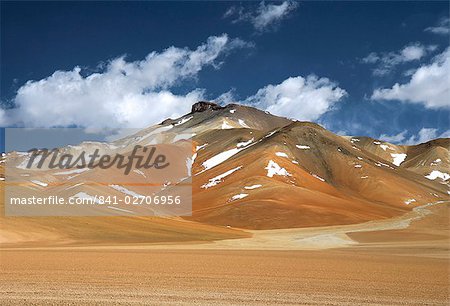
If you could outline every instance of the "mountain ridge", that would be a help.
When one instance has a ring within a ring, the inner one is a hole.
[[[339,136],[312,122],[292,121],[251,107],[234,104],[223,106],[203,101],[193,107],[192,112],[175,119],[168,119],[159,124],[142,129],[137,133],[110,143],[80,143],[80,148],[66,147],[61,150],[91,150],[98,147],[127,154],[135,144],[147,146],[163,141],[177,145],[192,141],[192,188],[193,200],[191,216],[166,218],[162,229],[156,230],[159,241],[166,239],[178,239],[170,235],[180,235],[188,240],[197,237],[191,233],[197,227],[202,228],[201,232],[210,240],[238,237],[243,235],[238,229],[279,229],[353,224],[399,216],[416,207],[449,199],[449,180],[446,176],[450,163],[448,156],[450,139],[436,139],[423,144],[408,146],[397,145],[368,137],[356,136]],[[58,190],[69,197],[77,193],[123,195],[123,188],[83,186],[81,182],[100,179],[93,169],[72,177],[59,175],[57,179],[65,179],[74,189]],[[13,222],[9,221],[4,229],[22,237],[25,229],[31,226],[49,228],[45,223],[56,224],[73,239],[77,239],[73,231],[65,230],[58,218],[18,218]],[[78,224],[86,226],[84,237],[91,237],[90,231],[101,228],[107,231],[114,231],[113,226],[104,221],[98,223],[87,217],[89,221],[81,223],[76,217],[64,217],[71,229]],[[43,176],[33,172],[16,169],[18,174],[28,174],[24,179],[31,183],[37,181],[47,184],[57,176],[50,172]],[[140,217],[138,222],[129,222],[131,217],[113,217],[122,226],[139,226],[140,222],[158,223],[154,217]],[[19,165],[27,156],[12,152],[5,156]],[[147,194],[143,186],[127,186],[127,191],[139,194]],[[139,173],[131,173],[131,180],[143,180]],[[38,186],[44,192],[57,192],[49,187]],[[138,234],[145,240],[148,235]]]

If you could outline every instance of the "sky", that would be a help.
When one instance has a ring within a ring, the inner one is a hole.
[[[1,56],[0,127],[80,127],[92,132],[120,128],[142,128],[189,112],[192,104],[199,100],[213,100],[223,104],[235,102],[266,110],[274,114],[302,121],[313,121],[340,135],[363,135],[403,144],[415,144],[439,137],[450,137],[450,88],[449,1],[384,2],[354,1],[321,2],[303,1],[256,2],[220,1],[173,2],[9,2],[1,1]],[[0,150],[4,140],[0,139]]]

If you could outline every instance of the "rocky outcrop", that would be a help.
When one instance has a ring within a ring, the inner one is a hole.
[[[207,110],[217,110],[225,108],[213,102],[202,101],[200,101],[192,105],[191,113],[199,112],[203,112]]]

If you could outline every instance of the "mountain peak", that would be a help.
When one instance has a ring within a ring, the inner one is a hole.
[[[207,101],[200,101],[192,105],[191,113],[199,112],[203,112],[207,110],[217,110],[225,108],[215,103]]]

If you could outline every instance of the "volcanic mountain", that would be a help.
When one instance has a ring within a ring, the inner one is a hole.
[[[350,224],[399,216],[418,206],[449,199],[449,157],[450,139],[438,139],[414,146],[396,145],[367,137],[339,136],[314,123],[289,120],[254,108],[235,104],[222,106],[209,102],[199,102],[193,105],[191,113],[176,119],[168,119],[157,125],[143,129],[132,135],[109,143],[82,143],[75,147],[60,148],[67,151],[101,148],[127,153],[135,145],[150,146],[160,141],[178,144],[192,143],[193,155],[187,166],[192,174],[192,216],[162,218],[152,217],[81,217],[30,217],[2,218],[2,236],[7,244],[19,239],[40,240],[29,233],[42,231],[55,235],[55,242],[62,236],[90,242],[119,240],[123,236],[134,236],[136,241],[213,240],[247,236],[241,229],[276,229]],[[26,153],[9,152],[5,159],[17,166],[14,171],[30,184],[31,191],[38,189],[43,193],[59,193],[69,196],[80,194],[147,194],[144,186],[95,186],[82,183],[100,179],[95,169],[83,172],[69,171],[62,174],[50,171],[44,173],[19,167],[30,158]],[[145,173],[133,172],[130,179],[142,180]],[[56,178],[65,180],[65,186],[51,185]]]

